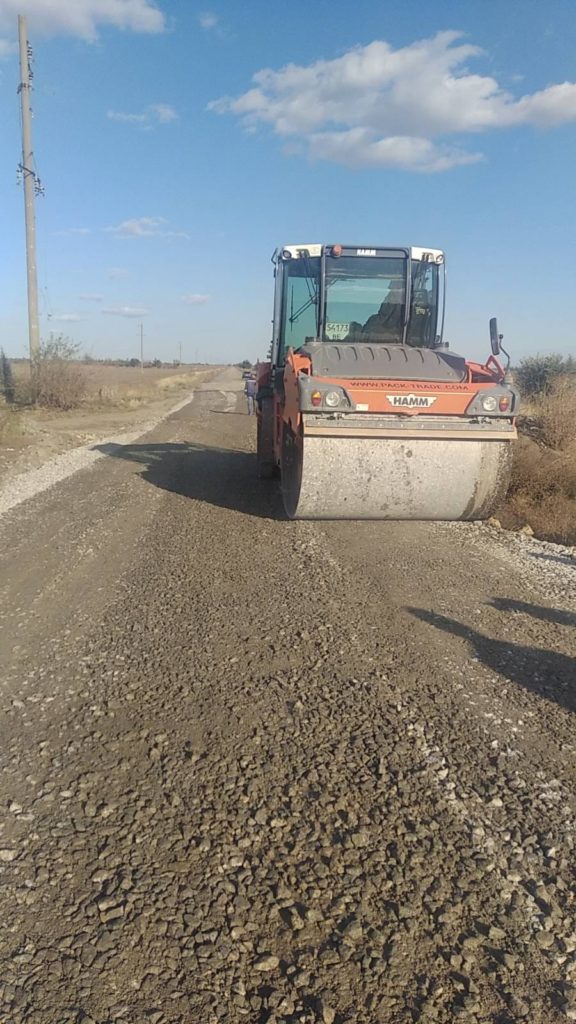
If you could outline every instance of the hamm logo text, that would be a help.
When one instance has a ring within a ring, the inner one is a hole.
[[[410,394],[398,394],[394,395],[387,395],[387,399],[393,407],[415,408],[428,408],[432,406],[436,400],[436,396],[429,396]]]

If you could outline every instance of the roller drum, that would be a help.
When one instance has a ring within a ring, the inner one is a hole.
[[[282,455],[282,487],[285,509],[290,518],[319,519],[464,520],[487,518],[505,493],[509,481],[512,447],[511,442],[480,439],[337,437],[295,436],[287,430]]]

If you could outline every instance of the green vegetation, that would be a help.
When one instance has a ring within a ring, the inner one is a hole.
[[[551,391],[558,379],[576,376],[576,361],[571,356],[565,357],[558,354],[538,355],[524,358],[514,372],[514,378],[523,396],[527,398],[540,398]]]
[[[3,349],[0,349],[0,393],[7,404],[13,404],[15,396],[15,386],[11,364],[5,354]]]

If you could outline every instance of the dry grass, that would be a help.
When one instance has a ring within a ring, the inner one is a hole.
[[[568,545],[576,545],[576,383],[573,378],[559,378],[548,395],[542,395],[532,403],[529,436],[521,436],[516,447],[511,485],[505,508],[500,515],[505,526],[519,527],[528,524],[538,538]]]
[[[150,402],[164,397],[174,391],[187,389],[209,376],[213,369],[191,365],[177,367],[145,368],[143,372],[137,367],[126,367],[98,364],[84,364],[75,360],[55,360],[46,362],[42,367],[38,404],[49,409],[65,411],[78,408],[96,409],[136,409]],[[24,361],[12,363],[16,392],[16,405],[31,405],[32,393],[29,364]]]
[[[89,366],[88,371],[91,375],[91,383],[86,402],[90,408],[135,409],[152,401],[167,397],[179,391],[186,391],[205,380],[214,372],[212,368],[208,369],[191,365],[177,368],[146,368],[143,373],[139,368],[106,366]]]
[[[14,395],[14,405],[21,407],[36,405],[42,408],[63,411],[74,409],[81,405],[88,393],[88,381],[82,365],[77,361],[58,358],[41,359],[33,376],[29,364],[25,362],[13,363]]]
[[[556,450],[565,452],[571,449],[576,442],[576,383],[573,378],[564,377],[557,380],[552,387],[549,394],[541,397],[536,404],[536,417],[540,421],[542,433],[542,439],[546,445]]]
[[[23,430],[20,412],[12,406],[0,405],[0,445],[9,445],[20,438]]]
[[[34,377],[31,395],[36,404],[44,408],[67,411],[78,408],[82,403],[86,396],[88,388],[88,382],[80,366],[74,362],[56,359],[41,362]]]

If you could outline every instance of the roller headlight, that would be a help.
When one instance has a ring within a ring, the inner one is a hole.
[[[469,404],[466,410],[466,415],[482,417],[503,416],[509,417],[516,414],[518,409],[518,395],[512,388],[504,388],[500,386],[496,386],[487,390],[478,391]]]
[[[335,391],[329,391],[324,394],[324,404],[330,408],[336,408],[341,404],[343,396],[339,392]]]
[[[483,408],[486,412],[494,412],[497,407],[497,399],[492,395],[487,395],[481,399],[481,403]]]

